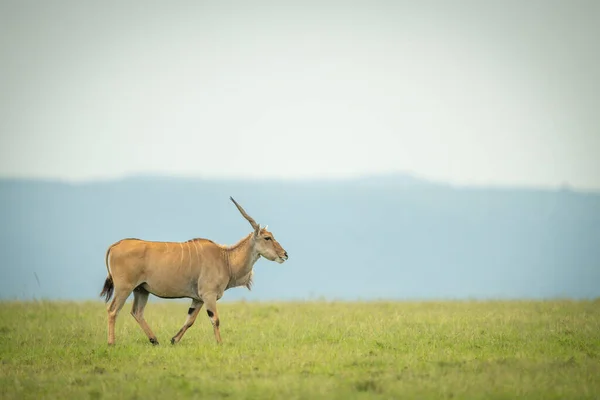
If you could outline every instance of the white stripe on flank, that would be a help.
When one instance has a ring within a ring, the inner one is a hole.
[[[197,256],[198,263],[198,265],[200,260],[199,259],[198,247],[197,249],[196,242],[194,241],[192,242],[194,245]]]
[[[187,245],[188,249],[189,264],[189,268],[191,272],[191,262],[192,264],[191,255],[191,250],[189,242],[187,242],[188,246]]]
[[[183,246],[181,242],[178,244],[180,244],[181,250],[181,255],[180,264],[184,263],[183,262]]]

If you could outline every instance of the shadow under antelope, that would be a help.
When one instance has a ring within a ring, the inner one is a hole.
[[[240,286],[251,288],[254,263],[262,256],[271,261],[282,263],[288,259],[287,253],[275,239],[272,233],[255,222],[234,199],[230,198],[244,218],[251,224],[253,231],[235,244],[230,246],[221,245],[207,239],[198,238],[182,242],[159,242],[128,238],[118,241],[108,248],[105,259],[108,275],[100,294],[108,303],[114,292],[114,297],[108,307],[108,344],[113,345],[115,341],[114,331],[116,318],[129,295],[133,290],[134,298],[131,314],[154,345],[160,343],[144,319],[144,310],[150,293],[162,298],[191,298],[192,302],[184,325],[171,340],[172,345],[179,342],[188,328],[192,326],[202,306],[206,304],[206,310],[212,324],[217,343],[221,343],[220,324],[216,303],[222,296],[225,290]]]

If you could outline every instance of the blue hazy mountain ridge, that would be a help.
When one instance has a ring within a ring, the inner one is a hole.
[[[127,236],[160,241],[183,241],[200,236],[225,244],[233,244],[252,230],[229,200],[231,194],[260,224],[267,225],[291,256],[282,266],[262,259],[255,265],[255,284],[251,293],[242,287],[227,291],[223,300],[294,300],[322,298],[335,300],[424,299],[594,298],[600,296],[600,194],[561,189],[493,188],[454,187],[402,175],[391,175],[342,180],[291,181],[251,181],[140,177],[116,181],[77,184],[32,180],[0,180],[0,239],[2,255],[0,290],[1,299],[96,299],[106,276],[104,259],[107,246]]]

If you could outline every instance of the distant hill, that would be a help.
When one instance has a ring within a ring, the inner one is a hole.
[[[587,298],[600,296],[600,194],[560,190],[493,188],[459,188],[400,175],[390,175],[338,181],[224,181],[144,177],[110,182],[76,184],[27,180],[0,180],[0,299],[96,299],[106,276],[104,257],[108,245],[124,237],[177,241],[203,236],[220,243],[232,244],[251,231],[250,227],[228,199],[231,194],[261,224],[267,224],[291,256],[283,266],[260,259],[255,268],[255,285],[252,292],[240,288],[227,291],[223,300],[311,299],[321,297],[329,299],[396,299]]]

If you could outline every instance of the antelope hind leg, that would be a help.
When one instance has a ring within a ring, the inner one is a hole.
[[[149,292],[142,288],[138,287],[133,291],[134,295],[134,300],[131,312],[131,314],[138,323],[153,345],[158,345],[159,343],[156,337],[147,323],[144,317],[144,309],[147,303],[149,295]]]
[[[115,341],[115,334],[114,332],[116,319],[120,311],[124,305],[127,298],[131,292],[131,289],[119,289],[115,288],[115,294],[110,304],[107,308],[108,316],[108,345],[114,345]]]

